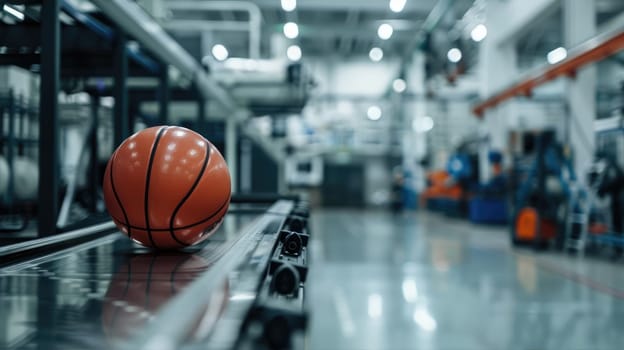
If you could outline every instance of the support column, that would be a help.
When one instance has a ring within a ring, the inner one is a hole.
[[[231,182],[231,188],[233,193],[237,191],[237,178],[238,174],[237,163],[238,143],[237,142],[237,124],[233,117],[228,117],[225,122],[225,159],[228,166],[230,172]]]
[[[60,87],[60,23],[59,19],[60,11],[60,0],[47,0],[42,3],[41,16],[41,42],[40,71],[41,81],[40,85],[39,120],[39,180],[38,203],[38,233],[39,237],[55,234],[57,229],[56,224],[58,209],[59,172],[60,168],[59,155],[59,110],[58,95]]]
[[[119,30],[114,45],[114,84],[113,93],[115,102],[114,107],[114,146],[117,147],[129,136],[129,127],[128,106],[129,102],[127,85],[128,67],[128,57],[126,47],[127,39],[126,35]]]
[[[90,168],[89,175],[90,173],[89,186],[89,192],[91,196],[89,204],[89,210],[94,214],[97,210],[97,197],[102,179],[99,178],[99,144],[98,140],[99,120],[100,97],[93,93],[90,97],[91,102],[92,130],[92,134],[90,138]]]
[[[412,104],[407,105],[403,103],[403,109],[410,112],[403,113],[402,123],[404,130],[403,134],[402,147],[403,169],[411,172],[413,176],[413,183],[408,185],[417,192],[424,190],[425,184],[425,176],[424,169],[419,165],[419,161],[427,154],[427,133],[422,133],[416,132],[413,128],[414,119],[427,116],[427,107],[425,77],[425,57],[422,52],[416,51],[409,67],[405,67],[406,71],[405,77],[407,88],[406,92],[417,95]]]
[[[201,135],[206,136],[206,131],[207,133],[206,126],[206,100],[197,92],[198,96],[197,105],[198,109],[197,122],[197,130],[195,130],[201,134]]]
[[[584,178],[583,174],[592,162],[595,149],[595,136],[593,123],[596,118],[596,68],[594,64],[579,71],[574,79],[570,79],[567,84],[567,95],[569,126],[568,130],[574,157],[574,167],[577,175],[580,179]],[[596,35],[596,15],[595,0],[562,0],[564,40],[565,47],[569,49]]]
[[[159,124],[164,125],[168,124],[169,105],[170,97],[169,76],[169,72],[168,65],[162,65],[159,77],[159,96],[158,94],[159,102]]]
[[[486,11],[486,25],[488,29],[489,36],[479,43],[479,77],[481,82],[480,91],[480,98],[484,99],[506,86],[517,77],[517,55],[515,49],[515,41],[502,41],[495,35],[505,28],[505,18],[499,14],[509,12],[509,4],[489,2]],[[488,142],[482,142],[479,155],[479,178],[481,183],[487,182],[491,177],[491,170],[489,165],[488,154],[490,150],[505,151],[507,144],[508,122],[514,118],[515,109],[513,101],[507,101],[495,108],[487,110],[482,120],[479,133]]]

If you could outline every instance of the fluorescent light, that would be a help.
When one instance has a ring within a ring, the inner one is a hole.
[[[289,12],[293,11],[295,10],[297,5],[296,0],[281,0],[281,6],[284,11]]]
[[[431,130],[434,126],[434,122],[432,118],[428,116],[424,116],[422,117],[418,117],[414,119],[412,123],[412,127],[415,132],[424,133],[425,133]]]
[[[389,5],[390,10],[393,12],[397,13],[401,12],[404,8],[406,4],[406,0],[390,0]]]
[[[382,316],[383,306],[383,301],[382,297],[378,294],[371,294],[368,298],[368,314],[370,318],[375,319],[376,319]]]
[[[12,7],[6,4],[4,5],[3,6],[3,10],[16,18],[21,21],[25,20],[23,19],[25,18],[23,13]]]
[[[452,48],[448,51],[447,56],[448,60],[453,63],[455,63],[459,62],[462,58],[462,51],[457,48]]]
[[[473,41],[478,42],[482,41],[487,35],[487,28],[484,24],[479,24],[473,28],[471,32],[471,37]]]
[[[369,120],[375,121],[379,120],[382,116],[382,111],[380,107],[376,105],[373,105],[369,107],[367,111],[367,116]]]
[[[299,46],[297,45],[292,45],[288,47],[287,51],[287,55],[288,59],[295,62],[300,60],[302,56],[302,52]]]
[[[418,291],[415,280],[411,279],[405,279],[402,283],[402,290],[404,298],[407,302],[415,302],[418,298]]]
[[[558,47],[547,54],[547,60],[550,64],[554,64],[559,62],[563,60],[567,57],[567,51],[566,49],[562,47]]]
[[[427,332],[432,332],[436,330],[437,326],[437,322],[430,314],[425,308],[419,308],[415,310],[413,317],[414,322],[422,329]]]
[[[392,86],[394,91],[398,93],[401,93],[405,91],[407,86],[405,80],[401,79],[402,78],[398,78],[394,80]]]
[[[386,23],[382,23],[378,28],[377,35],[383,40],[387,40],[392,36],[393,32],[393,28],[390,24]]]
[[[253,59],[239,58],[228,58],[224,63],[224,67],[228,69],[234,70],[249,71],[254,71],[259,69],[259,65],[257,61]]]
[[[232,301],[241,301],[254,300],[256,296],[256,294],[254,293],[243,292],[239,293],[236,293],[231,296],[229,300]]]
[[[219,61],[223,61],[227,59],[229,54],[227,49],[224,45],[220,44],[217,44],[212,47],[211,52],[214,57]]]
[[[292,22],[286,22],[283,27],[283,31],[285,36],[290,39],[294,39],[298,37],[299,33],[298,25],[296,23]]]
[[[380,62],[383,57],[383,51],[381,48],[375,47],[371,49],[369,53],[369,58],[374,62]]]

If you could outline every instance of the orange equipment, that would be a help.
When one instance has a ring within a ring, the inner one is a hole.
[[[536,209],[532,207],[525,207],[520,209],[515,220],[515,240],[519,242],[533,242],[537,240],[541,243],[548,240],[556,238],[557,226],[555,222],[541,217]]]

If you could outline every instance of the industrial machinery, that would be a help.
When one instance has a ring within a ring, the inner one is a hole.
[[[557,143],[554,131],[544,131],[536,136],[536,150],[529,169],[518,182],[521,184],[514,195],[513,202],[514,207],[511,228],[511,239],[513,244],[529,244],[536,248],[546,246],[552,243],[563,244],[563,219],[565,215],[567,200],[571,195],[573,185],[576,181],[576,176],[569,157],[561,144]]]
[[[9,349],[18,348],[108,349],[127,348],[191,349],[200,348],[233,349],[272,349],[303,348],[307,319],[304,299],[308,273],[309,211],[306,203],[293,198],[274,201],[271,206],[261,202],[279,198],[235,197],[220,229],[204,243],[178,251],[155,252],[138,245],[117,232],[111,221],[56,236],[0,248],[0,302],[3,306],[0,324],[22,324],[0,339],[0,347]]]

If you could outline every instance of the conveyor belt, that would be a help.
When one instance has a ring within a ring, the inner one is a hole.
[[[71,248],[4,267],[0,271],[0,348],[70,349],[153,348],[165,349],[190,348],[231,348],[235,343],[241,325],[254,300],[280,230],[293,205],[292,201],[279,201],[261,215],[239,213],[226,215],[224,223],[215,235],[201,245],[181,252],[156,253],[133,243],[118,233],[106,234],[100,238]]]

